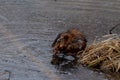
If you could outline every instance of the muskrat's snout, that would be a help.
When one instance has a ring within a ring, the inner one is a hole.
[[[60,62],[53,60],[51,62],[52,65],[59,65],[60,63]]]
[[[53,55],[52,57],[51,64],[53,65],[57,65],[61,64],[64,60],[63,59],[63,55],[59,54],[61,55]]]

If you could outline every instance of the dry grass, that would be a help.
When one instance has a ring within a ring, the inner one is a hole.
[[[120,71],[120,39],[117,35],[117,37],[112,37],[114,36],[110,37],[107,39],[97,43],[95,43],[91,45],[83,52],[81,56],[80,63],[81,63],[89,67],[93,67],[98,68],[102,70],[110,70],[116,72]]]

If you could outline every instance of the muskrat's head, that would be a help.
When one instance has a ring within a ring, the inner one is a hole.
[[[70,33],[63,33],[60,37],[58,41],[60,49],[61,48],[63,48],[67,46],[71,39],[71,37]]]

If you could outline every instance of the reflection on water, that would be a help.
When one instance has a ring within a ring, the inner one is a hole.
[[[73,27],[77,27],[86,34],[87,37],[89,42],[92,42],[95,36],[100,36],[107,33],[104,31],[107,30],[108,26],[115,24],[115,22],[119,21],[119,1],[115,2],[112,0],[101,1],[89,0],[75,0],[77,1],[69,0],[57,0],[57,2],[55,2],[51,0],[19,0],[21,1],[15,0],[0,0],[0,54],[0,74],[4,73],[5,69],[11,72],[11,76],[10,79],[13,80],[67,80],[107,80],[105,74],[103,73],[94,71],[81,66],[78,67],[74,69],[70,69],[64,72],[58,70],[52,65],[50,63],[52,56],[51,44],[55,38],[57,34],[63,31]],[[8,73],[5,74],[5,79],[9,78],[8,77]],[[116,79],[114,80],[119,80],[119,74]]]

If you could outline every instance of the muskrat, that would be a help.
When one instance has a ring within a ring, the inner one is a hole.
[[[80,29],[74,28],[71,29],[65,32],[63,32],[59,34],[58,34],[56,38],[52,44],[53,52],[54,52],[53,57],[51,61],[52,64],[55,65],[59,65],[64,62],[68,61],[74,63],[76,63],[77,59],[77,53],[80,51],[84,50],[86,47],[87,40],[86,39],[84,34],[83,36],[83,33],[78,30]],[[68,56],[70,57],[67,57]]]

